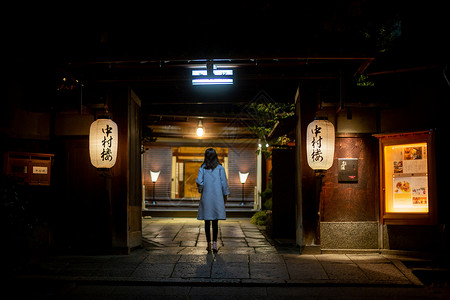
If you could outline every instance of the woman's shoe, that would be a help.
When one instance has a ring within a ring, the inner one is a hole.
[[[217,253],[218,252],[217,243],[216,241],[213,241],[212,249],[214,253]]]
[[[211,246],[211,242],[208,242],[208,244],[206,249],[209,253],[212,249]]]

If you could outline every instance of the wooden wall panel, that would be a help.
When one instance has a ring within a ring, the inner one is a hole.
[[[256,185],[256,167],[257,161],[256,148],[250,147],[242,147],[236,146],[234,147],[230,147],[229,150],[228,181],[230,192],[230,199],[242,199],[242,185],[239,178],[239,171],[244,172],[249,172],[249,175],[245,184],[244,189],[244,199],[254,199],[254,188]]]
[[[143,173],[143,180],[145,187],[146,198],[152,198],[153,194],[153,183],[151,179],[150,170],[155,171],[159,171],[161,172],[155,185],[155,199],[164,199],[168,200],[170,197],[172,174],[171,163],[172,165],[172,147],[168,146],[151,146],[148,151],[144,152]]]
[[[373,137],[370,136],[366,137],[336,137],[335,160],[332,167],[327,171],[323,180],[321,198],[322,203],[321,216],[321,221],[330,222],[373,221],[377,221],[377,208],[379,196],[378,183],[378,171],[377,140]],[[338,183],[338,169],[337,158],[358,158],[358,183]]]

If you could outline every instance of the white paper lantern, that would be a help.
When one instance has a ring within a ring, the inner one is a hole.
[[[116,162],[118,145],[118,128],[115,122],[108,118],[99,118],[91,124],[90,129],[89,139],[89,143],[90,159],[93,166],[97,168],[110,168],[114,166]]]
[[[327,170],[332,166],[334,157],[335,139],[335,131],[334,127],[332,123],[325,119],[316,119],[308,125],[307,129],[306,146],[306,150],[308,165],[313,169],[319,171]]]

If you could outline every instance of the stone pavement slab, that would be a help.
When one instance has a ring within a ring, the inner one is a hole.
[[[179,277],[184,278],[211,278],[211,262],[203,263],[178,262],[175,266],[174,270],[171,276],[169,277],[175,278]]]
[[[306,264],[300,263],[288,263],[286,264],[290,279],[290,282],[319,282],[328,280],[329,278],[327,274],[321,264],[317,261],[314,262],[310,261]]]
[[[164,264],[160,263],[156,264],[150,263],[142,263],[136,268],[130,276],[130,277],[135,278],[135,277],[144,278],[154,278],[152,279],[161,278],[169,278],[172,274],[173,271],[175,267],[175,264],[167,263]]]
[[[383,263],[369,264],[359,264],[358,267],[362,270],[369,280],[381,282],[397,282],[401,281],[407,284],[409,280],[405,276],[395,265],[388,263]]]
[[[235,279],[248,279],[250,275],[249,274],[249,269],[247,264],[240,262],[218,262],[213,264],[211,274],[211,278],[220,279],[228,279],[232,278]]]
[[[329,279],[333,281],[340,282],[364,283],[369,281],[368,277],[365,274],[356,264],[351,264],[340,263],[336,264],[324,264],[322,265]]]
[[[284,281],[289,279],[289,275],[285,263],[250,263],[249,268],[250,275],[251,279],[259,279],[276,280],[280,280]]]

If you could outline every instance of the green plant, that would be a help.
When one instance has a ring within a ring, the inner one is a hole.
[[[0,181],[0,233],[2,237],[2,242],[5,246],[0,251],[2,257],[11,259],[2,260],[2,270],[0,270],[0,277],[2,272],[6,272],[25,263],[34,255],[38,252],[36,246],[38,242],[36,238],[36,231],[43,223],[42,217],[43,213],[39,206],[42,206],[42,203],[36,194],[35,190],[31,190],[29,186],[22,185],[18,185],[15,178],[5,176],[1,176]]]
[[[360,74],[359,77],[355,78],[355,80],[356,86],[361,87],[374,87],[375,85],[375,83],[374,82],[369,80],[368,76],[363,74]]]
[[[259,211],[254,214],[251,219],[251,223],[257,225],[266,225],[267,223],[267,216],[266,211]]]
[[[266,210],[271,210],[272,208],[272,170],[270,170],[268,175],[269,179],[266,189],[262,192],[261,193],[262,201],[263,205]]]
[[[248,110],[254,118],[254,123],[249,128],[261,141],[261,150],[265,157],[267,158],[271,156],[271,151],[267,149],[266,144],[273,146],[278,145],[285,145],[288,141],[287,137],[278,137],[273,139],[269,139],[269,135],[276,123],[280,120],[293,116],[295,113],[295,104],[287,103],[268,102],[264,103],[253,103],[249,106]]]
[[[0,202],[1,212],[0,216],[1,228],[6,231],[5,234],[15,237],[29,236],[36,225],[40,223],[40,221],[37,215],[37,210],[36,205],[33,205],[33,193],[27,191],[27,186],[18,186],[14,178],[3,176],[0,185]]]
[[[272,198],[267,199],[264,203],[264,208],[267,210],[272,210]]]

